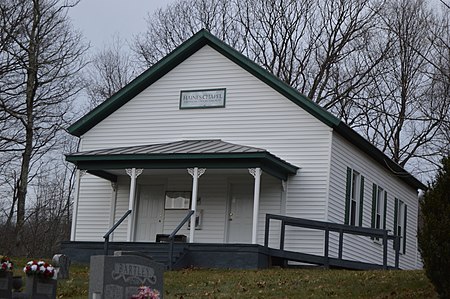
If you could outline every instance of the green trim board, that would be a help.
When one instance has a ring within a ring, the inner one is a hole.
[[[415,189],[426,189],[426,186],[411,175],[400,166],[391,160],[383,153],[336,117],[278,78],[204,29],[202,29],[191,37],[154,65],[108,99],[70,126],[68,130],[72,135],[80,137],[149,86],[155,82],[192,55],[204,46],[208,45],[262,81],[325,124],[333,129],[378,162],[385,168],[392,173],[400,173],[399,178]]]
[[[91,173],[100,169],[104,172],[114,169],[136,168],[153,169],[179,169],[195,167],[219,169],[236,169],[260,167],[265,172],[281,180],[287,180],[288,176],[295,173],[262,157],[247,157],[243,158],[233,157],[219,157],[208,159],[193,156],[189,158],[182,158],[172,157],[169,159],[151,159],[151,157],[144,157],[129,159],[99,159],[71,161],[69,157],[67,160],[74,163],[79,169],[87,170]]]
[[[218,140],[189,140],[187,141],[182,141],[158,144],[105,149],[74,153],[66,156],[66,160],[74,164],[80,169],[84,169],[93,172],[97,172],[103,175],[109,169],[137,168],[158,169],[178,169],[192,167],[219,168],[220,169],[243,168],[261,167],[264,171],[282,180],[286,180],[288,176],[296,174],[299,168],[277,157],[264,149],[256,148],[234,144]]]

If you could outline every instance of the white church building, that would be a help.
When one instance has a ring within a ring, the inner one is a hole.
[[[404,270],[422,267],[417,244],[418,207],[417,190],[426,188],[423,184],[340,120],[205,30],[201,30],[110,98],[84,116],[68,129],[71,134],[80,138],[79,152],[67,154],[66,160],[77,166],[76,185],[71,240],[66,247],[102,243],[104,234],[130,209],[130,214],[110,236],[110,242],[152,244],[173,231],[191,209],[196,212],[178,233],[186,243],[222,246],[237,244],[265,247],[266,215],[288,216],[287,223],[295,218],[340,225],[336,231],[293,226],[284,227],[280,221],[270,220],[268,247],[315,256],[327,256],[345,260],[382,265],[385,250],[388,264],[394,265],[395,256],[391,238],[386,249],[382,238],[363,234],[374,231],[398,237],[398,266]],[[362,235],[346,233],[353,228]],[[345,233],[341,242],[339,229]],[[285,259],[304,262],[302,258]]]

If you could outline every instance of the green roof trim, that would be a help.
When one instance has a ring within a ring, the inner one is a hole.
[[[275,76],[204,29],[202,29],[175,49],[170,53],[108,99],[73,124],[68,129],[69,133],[75,136],[81,136],[152,84],[162,77],[197,51],[204,46],[208,45],[271,87],[328,126],[332,128],[341,135],[359,148],[392,173],[400,173],[399,177],[409,185],[414,188],[426,189],[425,185],[408,173],[400,166],[391,160],[373,145],[329,112],[306,97],[297,90],[285,83]]]
[[[176,169],[193,167],[217,168],[222,169],[245,168],[260,167],[267,173],[285,181],[289,175],[294,175],[299,168],[280,159],[268,152],[254,152],[250,153],[225,153],[191,154],[141,154],[119,155],[67,155],[66,160],[74,164],[80,169],[88,170],[92,174],[101,169],[104,173],[107,169],[137,168],[158,169]]]
[[[383,167],[395,175],[413,188],[418,189],[426,190],[427,186],[413,176],[402,167],[389,158],[380,150],[351,128],[346,124],[344,122],[340,122],[338,126],[333,129],[338,133],[346,139],[368,155]]]
[[[73,124],[68,129],[69,133],[79,137],[85,133],[149,86],[155,82],[197,51],[204,46],[208,45],[252,74],[316,117],[329,126],[338,125],[340,120],[315,103],[309,100],[295,89],[280,80],[275,76],[261,67],[214,36],[206,30],[202,29],[154,65],[112,96],[91,111]]]

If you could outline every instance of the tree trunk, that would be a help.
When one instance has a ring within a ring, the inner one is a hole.
[[[22,156],[21,169],[17,197],[17,215],[16,238],[16,245],[20,247],[21,239],[21,233],[25,218],[25,208],[28,184],[28,180],[33,148],[34,118],[34,102],[37,86],[37,71],[38,67],[37,54],[37,43],[36,39],[37,33],[37,28],[39,23],[40,13],[39,1],[35,1],[33,11],[33,23],[29,38],[28,57],[27,79],[26,84],[26,119],[23,123],[25,127],[25,141],[24,150]]]

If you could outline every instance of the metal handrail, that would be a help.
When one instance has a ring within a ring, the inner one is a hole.
[[[324,257],[328,260],[329,246],[329,233],[330,231],[339,233],[339,244],[338,257],[342,260],[343,242],[343,237],[344,233],[357,235],[368,236],[372,238],[381,238],[383,241],[383,268],[387,270],[387,244],[388,240],[393,240],[395,253],[395,268],[399,269],[399,262],[400,236],[394,235],[389,235],[389,230],[362,227],[358,227],[342,224],[313,220],[270,214],[266,214],[264,247],[268,247],[270,220],[277,220],[281,221],[280,251],[284,249],[285,230],[285,226],[303,227],[304,228],[321,230],[325,231]]]
[[[168,238],[169,244],[169,270],[172,270],[173,250],[174,237],[178,232],[191,217],[194,213],[194,210],[190,210],[183,220],[182,220],[169,236]]]
[[[119,225],[131,214],[132,210],[127,210],[127,211],[110,229],[103,237],[105,239],[104,248],[104,255],[108,255],[108,248],[109,238],[110,236]]]

